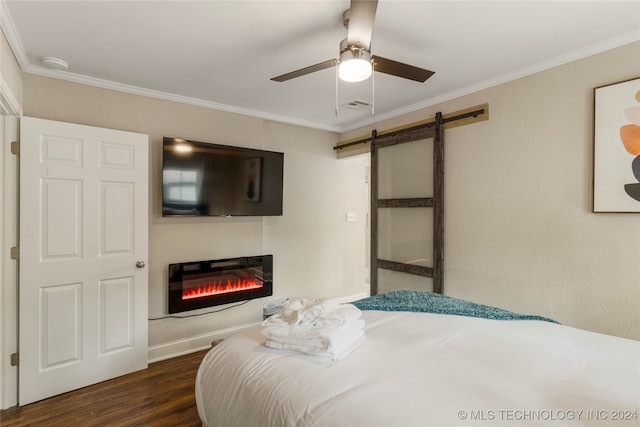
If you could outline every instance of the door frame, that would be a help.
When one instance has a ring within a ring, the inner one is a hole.
[[[19,121],[22,114],[21,106],[3,78],[0,87],[0,145],[0,163],[1,167],[0,178],[0,304],[3,315],[0,319],[0,409],[5,409],[17,405],[18,395],[18,366],[11,366],[10,355],[18,352],[18,262],[10,257],[9,248],[18,246],[18,222],[19,218],[18,207],[18,168],[19,160],[18,156],[11,153],[11,142],[19,139]]]

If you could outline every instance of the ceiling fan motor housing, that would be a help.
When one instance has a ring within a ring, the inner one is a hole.
[[[340,55],[342,56],[343,53],[348,51],[357,52],[357,55],[361,55],[359,52],[364,52],[370,55],[370,50],[368,50],[361,46],[359,42],[349,44],[347,39],[345,37],[340,43]],[[358,59],[366,59],[363,57],[358,57]]]

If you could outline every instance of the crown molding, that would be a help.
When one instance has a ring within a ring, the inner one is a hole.
[[[462,88],[428,99],[419,103],[414,104],[382,114],[377,114],[373,117],[345,127],[341,131],[346,132],[400,116],[449,101],[453,99],[467,95],[547,70],[616,48],[640,41],[640,30],[623,34],[614,38],[603,41],[536,64]]]
[[[5,0],[0,0],[0,30],[2,30],[7,40],[20,67],[24,70],[29,64],[25,49],[18,34],[10,14]]]
[[[267,120],[320,129],[338,133],[341,127],[327,125],[322,123],[307,121],[285,116],[218,103],[201,99],[178,95],[131,85],[124,84],[65,71],[54,70],[41,66],[37,66],[29,64],[23,71],[28,73],[95,87],[136,95],[211,109],[239,114],[263,119]]]

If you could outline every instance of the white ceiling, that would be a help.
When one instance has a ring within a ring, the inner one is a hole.
[[[371,80],[360,83],[340,83],[337,117],[335,69],[328,69],[278,84],[269,78],[337,57],[340,41],[347,36],[341,18],[350,1],[29,1],[1,0],[0,23],[24,71],[134,93],[190,103],[339,132],[398,115],[635,41],[640,39],[640,1],[379,1],[372,39],[372,53],[437,72],[423,84],[376,72],[374,98]],[[42,57],[57,57],[69,63],[69,71],[57,71],[43,67]],[[369,109],[353,110],[341,106],[353,100],[375,102],[375,117]]]

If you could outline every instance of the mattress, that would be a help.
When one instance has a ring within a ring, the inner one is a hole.
[[[259,326],[225,340],[207,353],[198,371],[195,390],[198,413],[205,426],[386,426],[607,425],[640,425],[640,342],[586,331],[540,320],[497,320],[433,313],[381,311],[363,311],[366,339],[346,360],[331,363],[300,354],[267,348]]]

